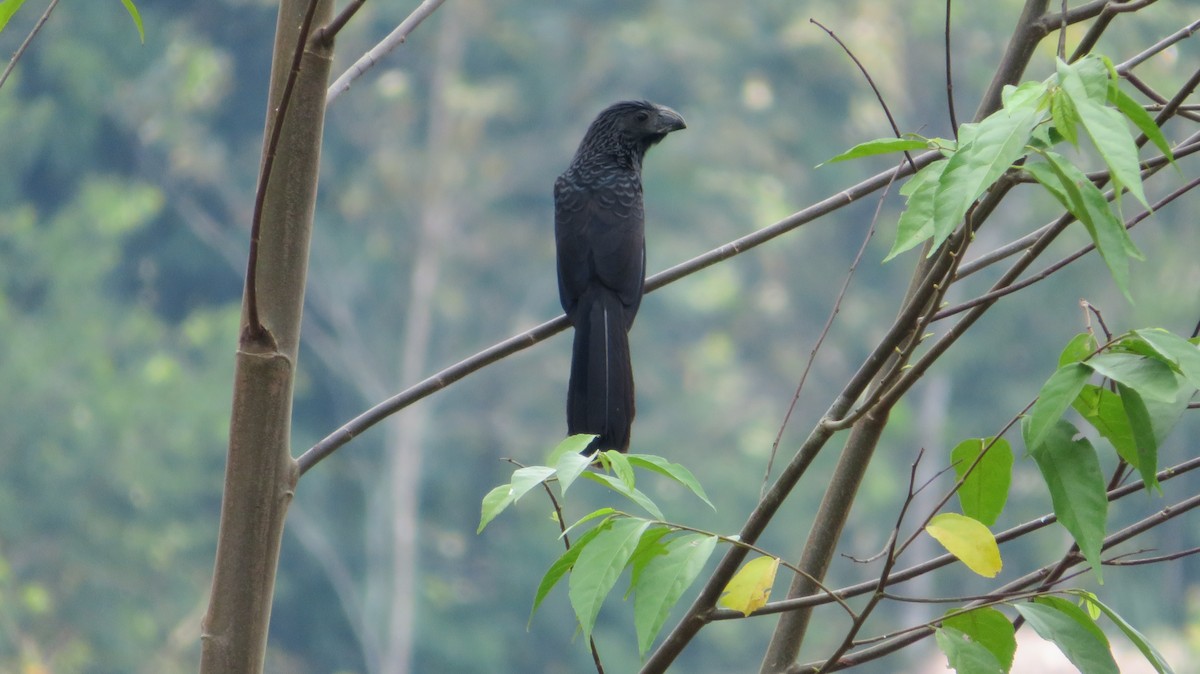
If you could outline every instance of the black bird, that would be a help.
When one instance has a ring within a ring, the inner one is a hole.
[[[561,304],[575,330],[567,404],[568,435],[587,433],[599,435],[584,452],[612,449],[627,452],[634,413],[634,387],[628,335],[643,296],[645,271],[644,217],[641,166],[646,151],[669,133],[686,127],[683,118],[672,109],[645,101],[625,101],[609,106],[591,123],[568,169],[556,181],[554,187],[558,279]]]

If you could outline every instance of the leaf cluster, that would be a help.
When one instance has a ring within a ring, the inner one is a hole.
[[[1003,107],[979,122],[961,125],[956,140],[909,136],[865,142],[829,160],[833,162],[895,152],[934,148],[945,156],[921,169],[900,190],[908,202],[898,222],[895,240],[885,261],[928,241],[928,255],[932,256],[973,208],[974,204],[1003,178],[1016,179],[1019,174],[1035,179],[1085,227],[1119,288],[1129,299],[1129,259],[1143,259],[1127,232],[1119,212],[1120,196],[1125,189],[1149,209],[1143,187],[1137,150],[1126,124],[1131,123],[1151,140],[1171,163],[1174,159],[1168,142],[1149,114],[1119,87],[1119,78],[1110,60],[1101,56],[1089,56],[1070,64],[1059,61],[1056,74],[1047,80],[1004,87]],[[1053,148],[1064,143],[1078,147],[1082,136],[1088,138],[1108,169],[1104,179],[1113,182],[1116,208],[1110,206],[1099,185]]]

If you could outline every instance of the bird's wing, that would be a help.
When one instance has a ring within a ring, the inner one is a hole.
[[[635,176],[614,176],[585,188],[556,185],[556,228],[560,297],[567,311],[590,284],[598,283],[615,292],[626,309],[626,322],[631,325],[639,305],[643,290],[645,270],[644,219],[641,185]]]

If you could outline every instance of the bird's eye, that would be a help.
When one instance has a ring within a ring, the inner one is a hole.
[[[640,122],[644,122],[648,120],[649,114],[647,111],[640,111],[635,116],[636,120]]]

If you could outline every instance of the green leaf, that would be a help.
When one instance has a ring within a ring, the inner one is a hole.
[[[1032,424],[1027,421],[1022,425],[1028,450],[1035,460],[1049,489],[1054,511],[1062,525],[1069,531],[1098,579],[1102,583],[1102,570],[1100,560],[1101,546],[1104,538],[1108,503],[1105,491],[1105,482],[1095,450],[1086,438],[1074,439],[1078,431],[1071,423],[1059,420],[1049,428],[1041,442],[1031,442],[1030,429]]]
[[[1014,604],[1016,609],[1042,638],[1055,644],[1078,670],[1090,674],[1120,674],[1112,656],[1107,640],[1087,615],[1072,604],[1062,600],[1052,603],[1043,600],[1034,602]],[[1090,628],[1080,621],[1080,616],[1091,623]],[[1076,609],[1075,612],[1064,612],[1064,606]]]
[[[672,533],[673,529],[666,525],[653,525],[643,533],[633,554],[628,564],[631,569],[631,576],[629,592],[633,591],[640,582],[641,574],[645,571],[646,565],[654,558],[667,552],[666,543],[664,537]]]
[[[1073,407],[1112,444],[1121,458],[1140,471],[1138,448],[1128,414],[1122,397],[1104,388],[1088,384],[1084,389]],[[1181,390],[1176,400],[1168,403],[1139,397],[1147,411],[1156,447],[1163,443],[1179,420],[1191,397],[1191,391]]]
[[[1083,363],[1097,373],[1112,380],[1124,384],[1136,391],[1144,398],[1166,403],[1174,402],[1179,394],[1179,380],[1169,366],[1160,360],[1133,354],[1110,351],[1096,356]]]
[[[634,489],[636,482],[636,477],[630,463],[624,454],[615,450],[607,450],[602,453],[611,467],[614,476],[630,490]]]
[[[1094,55],[1089,55],[1068,65],[1061,60],[1057,60],[1057,68],[1061,82],[1064,67],[1081,82],[1086,93],[1087,100],[1099,104],[1105,103],[1108,99],[1110,83],[1110,73],[1104,59]]]
[[[951,451],[951,459],[958,479],[963,480],[957,495],[964,514],[988,526],[993,525],[1005,506],[1011,479],[1013,456],[1010,444],[1004,438],[980,438],[964,440]],[[973,470],[963,479],[964,474],[983,452],[982,456]]]
[[[638,641],[639,653],[644,654],[648,651],[671,611],[682,595],[694,582],[714,550],[718,539],[710,535],[694,533],[675,537],[666,543],[664,553],[651,558],[642,566],[639,574],[635,566],[634,589],[634,618]]]
[[[568,437],[559,442],[551,452],[546,461],[547,465],[556,465],[561,458],[567,454],[580,454],[585,450],[592,440],[599,436],[592,434],[577,434]]]
[[[4,28],[12,17],[21,7],[25,0],[2,0],[0,3],[0,33]]]
[[[515,470],[512,475],[511,483],[512,493],[512,500],[515,501],[519,499],[530,490],[540,485],[547,479],[555,474],[555,469],[547,466],[530,466]]]
[[[1142,186],[1137,149],[1124,117],[1118,110],[1104,105],[1101,101],[1106,101],[1108,94],[1107,74],[1105,72],[1103,88],[1099,91],[1102,98],[1096,101],[1095,84],[1082,80],[1080,68],[1063,68],[1059,65],[1060,85],[1077,110],[1085,131],[1108,166],[1116,189],[1127,188],[1145,207],[1149,208]]]
[[[1026,437],[1027,448],[1031,451],[1033,446],[1040,445],[1066,410],[1079,395],[1091,374],[1091,370],[1082,363],[1071,363],[1061,367],[1046,381],[1028,415],[1028,433]]]
[[[555,470],[560,488],[560,493],[564,495],[569,487],[592,463],[592,457],[575,452],[569,452],[560,456],[555,464]]]
[[[939,649],[946,655],[949,667],[959,674],[1006,674],[1007,669],[1002,666],[993,653],[978,642],[968,639],[966,634],[956,629],[935,629],[935,638]]]
[[[651,523],[643,519],[623,517],[609,520],[579,554],[576,560],[568,582],[570,601],[578,619],[585,639],[590,638],[601,605],[612,589],[636,548],[643,532]]]
[[[591,529],[578,539],[573,546],[564,552],[551,566],[544,575],[535,594],[534,602],[531,610],[530,621],[538,608],[550,591],[574,565],[579,555],[602,530],[603,525]]]
[[[983,607],[945,618],[942,622],[944,627],[956,630],[966,635],[973,641],[983,646],[994,656],[1004,672],[1008,672],[1011,668],[1017,646],[1013,626],[1009,619],[1001,612],[991,607]]]
[[[145,39],[142,20],[138,11],[132,0],[122,0],[123,4],[133,20],[138,31],[140,42],[144,45]]]
[[[1083,361],[1093,355],[1097,348],[1097,344],[1094,335],[1087,332],[1078,334],[1070,340],[1059,356],[1058,366],[1061,367],[1070,363]]]
[[[481,518],[477,530],[477,534],[482,532],[487,525],[491,521],[514,501],[511,484],[504,484],[491,489],[482,500]]]
[[[1120,396],[1104,388],[1089,384],[1083,389],[1073,405],[1075,410],[1105,438],[1111,443],[1119,456],[1133,467],[1138,468],[1138,453],[1132,430]]]
[[[1077,603],[1058,596],[1045,595],[1032,599],[1033,604],[1049,606],[1062,613],[1074,620],[1097,639],[1108,645],[1108,639],[1093,617]]]
[[[1033,162],[1025,167],[1026,171],[1036,179],[1078,219],[1088,232],[1118,287],[1127,298],[1132,301],[1129,289],[1129,257],[1142,259],[1142,255],[1130,237],[1123,223],[1113,211],[1103,194],[1082,172],[1063,157],[1053,152],[1045,151],[1046,164]]]
[[[567,537],[576,529],[587,522],[600,517],[605,517],[616,514],[618,511],[610,507],[604,507],[593,511],[582,517],[561,532],[560,538]]]
[[[1158,446],[1149,412],[1140,395],[1134,390],[1118,382],[1117,387],[1124,411],[1128,419],[1138,458],[1136,466],[1148,491],[1161,490],[1156,476],[1157,468],[1157,452]]]
[[[931,518],[924,530],[971,570],[979,575],[989,578],[995,577],[1002,568],[1002,560],[994,537],[987,527],[972,518],[955,513],[942,513]]]
[[[1175,160],[1169,143],[1155,121],[1141,105],[1114,85],[1109,90],[1108,100],[1128,119],[1159,149],[1172,165],[1175,165]]]
[[[1135,334],[1143,340],[1161,357],[1176,367],[1192,387],[1200,389],[1200,349],[1187,340],[1163,329],[1154,328],[1137,330]]]
[[[1118,626],[1143,655],[1159,674],[1174,674],[1173,670],[1163,657],[1143,635],[1112,609],[1098,599],[1093,593],[1082,590],[1070,590],[1071,594],[1076,594],[1095,606],[1114,623]]]
[[[1032,104],[1012,109],[1002,109],[990,115],[978,124],[973,132],[974,136],[970,142],[961,141],[958,150],[953,153],[939,179],[937,191],[934,195],[932,254],[963,220],[970,206],[1019,159],[1024,156],[1034,128],[1043,116]]]
[[[655,518],[659,520],[665,519],[661,511],[653,501],[643,493],[635,488],[631,489],[621,481],[609,475],[590,471],[584,473],[583,477],[590,479],[604,485],[628,498],[648,512]]]
[[[897,232],[895,241],[891,250],[883,261],[887,262],[896,256],[916,246],[933,235],[933,222],[934,196],[938,187],[938,181],[949,162],[940,160],[928,165],[919,171],[901,187],[900,194],[907,197],[906,208],[902,213],[897,223]]]
[[[627,456],[629,463],[636,467],[646,469],[669,478],[686,487],[711,508],[716,509],[707,496],[702,486],[689,469],[680,464],[669,461],[660,456],[632,453]]]
[[[1081,122],[1078,112],[1068,96],[1059,89],[1052,95],[1050,108],[1054,127],[1064,139],[1074,146],[1078,146],[1078,138],[1077,127]]]
[[[832,163],[876,155],[907,151],[922,150],[930,147],[930,142],[922,138],[901,137],[903,138],[886,138],[873,140],[861,143],[842,153],[828,160],[824,164]]]
[[[1037,109],[1042,107],[1042,102],[1047,93],[1047,85],[1042,82],[1027,81],[1017,86],[1005,85],[1002,89],[1002,107],[1010,112],[1025,108]]]

